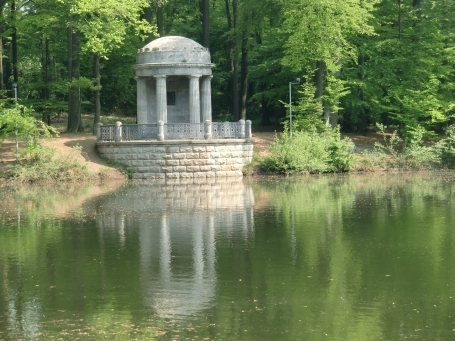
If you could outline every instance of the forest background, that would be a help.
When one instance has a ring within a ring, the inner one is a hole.
[[[455,89],[455,0],[138,0],[12,0],[0,0],[0,89],[5,96],[14,98],[13,83],[18,84],[17,94],[21,104],[32,106],[45,122],[50,123],[53,116],[68,114],[67,131],[74,132],[83,130],[81,113],[90,113],[98,123],[101,113],[136,116],[136,83],[133,70],[137,49],[159,36],[179,35],[194,39],[210,49],[212,62],[216,64],[212,86],[213,117],[216,121],[247,119],[262,125],[274,125],[287,120],[290,83],[301,77],[301,82],[292,86],[294,130],[304,129],[320,125],[341,125],[343,130],[362,133],[375,124],[394,125],[403,136],[418,130],[440,133],[454,121],[455,107],[453,96]]]

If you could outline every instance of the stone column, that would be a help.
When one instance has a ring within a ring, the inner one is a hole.
[[[188,75],[189,81],[189,109],[190,123],[200,123],[200,96],[199,81],[200,75]]]
[[[167,99],[166,80],[166,76],[164,75],[158,75],[154,76],[156,79],[156,103],[157,117],[157,121],[163,121],[165,125],[167,122]]]
[[[141,77],[136,77],[137,83],[137,123],[140,124],[148,124],[147,119],[148,103],[147,98],[148,98],[146,90],[146,79]]]
[[[240,129],[240,136],[238,136],[242,139],[246,138],[245,137],[245,120],[241,119],[240,121],[239,119]]]
[[[157,123],[158,131],[157,136],[157,140],[159,141],[163,141],[164,139],[164,122],[160,120]]]
[[[122,123],[119,121],[118,120],[115,124],[115,142],[121,142],[122,140]]]
[[[101,141],[102,139],[102,137],[101,128],[103,124],[101,123],[97,123],[96,126],[96,130],[97,142]]]
[[[214,76],[205,76],[202,78],[201,91],[201,104],[202,120],[204,121],[208,120],[212,121],[212,116],[211,95],[211,78]]]
[[[211,139],[212,137],[212,122],[210,120],[206,120],[204,123],[204,129],[205,133],[204,138],[207,139]]]
[[[245,137],[248,138],[252,138],[252,132],[251,128],[252,122],[251,120],[246,120],[245,123]]]

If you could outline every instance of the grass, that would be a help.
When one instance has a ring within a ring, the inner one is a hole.
[[[56,154],[54,148],[44,147],[37,143],[33,148],[28,148],[23,155],[25,158],[8,168],[3,175],[6,180],[23,183],[28,182],[51,182],[62,181],[69,182],[89,180],[93,179],[93,175],[89,170],[87,166],[76,159],[75,153],[79,150],[76,146],[70,154],[62,155]]]
[[[133,168],[126,164],[118,161],[105,158],[101,158],[107,165],[116,169],[126,176],[129,179],[133,179],[134,172]]]

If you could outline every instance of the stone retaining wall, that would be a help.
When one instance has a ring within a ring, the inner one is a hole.
[[[134,179],[162,179],[207,178],[234,176],[243,176],[242,168],[252,161],[253,149],[252,139],[231,139],[229,140],[210,140],[146,141],[140,142],[136,141],[115,143],[116,142],[97,142],[96,146],[99,154],[103,157],[124,163],[132,167],[134,171]]]

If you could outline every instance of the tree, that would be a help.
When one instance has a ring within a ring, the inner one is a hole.
[[[427,1],[395,1],[387,0],[377,5],[375,25],[377,34],[366,47],[367,52],[364,67],[364,74],[369,88],[376,91],[369,90],[371,108],[375,116],[385,116],[388,124],[397,124],[402,136],[406,135],[408,131],[422,126],[428,129],[435,129],[443,123],[448,121],[454,113],[454,107],[452,103],[454,71],[453,48],[453,42],[452,38],[454,31],[453,19],[449,19],[450,8],[454,9],[454,3],[450,1],[431,3]]]
[[[348,0],[344,1],[328,0],[293,0],[288,3],[285,24],[289,37],[285,45],[285,56],[283,60],[283,64],[290,67],[297,72],[312,72],[304,75],[307,80],[315,79],[316,87],[316,97],[320,99],[321,109],[324,113],[324,119],[327,126],[330,121],[330,112],[338,111],[340,98],[348,93],[344,81],[339,78],[340,69],[349,61],[357,58],[356,48],[351,43],[348,37],[358,35],[373,35],[373,28],[369,22],[372,18],[371,12],[375,0],[364,1],[360,0]]]
[[[32,148],[38,143],[38,139],[44,137],[49,137],[53,134],[58,134],[57,131],[40,120],[36,119],[33,115],[35,113],[31,109],[19,104],[16,102],[11,106],[6,105],[4,102],[0,102],[0,145],[4,139],[14,137],[16,141],[16,160],[18,157],[18,141],[21,139],[25,139],[29,142],[27,146]]]
[[[89,52],[94,53],[94,70],[96,82],[95,91],[95,115],[94,124],[100,123],[100,106],[99,93],[101,85],[100,82],[100,71],[99,66],[101,57],[106,58],[111,51],[124,43],[130,28],[134,29],[136,34],[149,33],[153,31],[151,25],[141,18],[142,10],[149,5],[146,0],[131,0],[126,2],[118,0],[108,0],[100,2],[91,0],[79,0],[71,3],[69,10],[72,19],[72,25],[76,28],[67,40],[73,40],[72,58],[73,64],[78,58],[78,45],[79,39],[78,32],[81,32],[86,40],[82,48],[84,52]],[[79,126],[68,124],[68,131],[77,131]],[[80,108],[75,107],[74,116],[80,117]],[[77,70],[78,64],[75,64],[72,70]],[[76,71],[75,76],[79,76]]]

